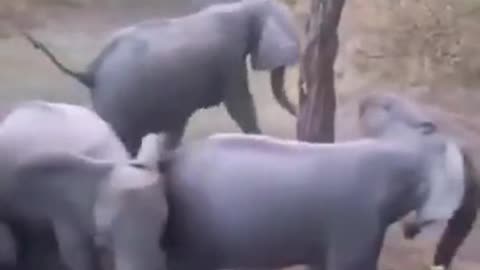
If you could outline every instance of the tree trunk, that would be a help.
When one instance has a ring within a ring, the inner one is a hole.
[[[334,134],[334,128],[336,104],[336,100],[334,80],[334,65],[337,54],[338,46],[338,37],[337,30],[345,0],[311,0],[311,8],[305,31],[306,31],[307,40],[306,47],[303,54],[300,69],[299,92],[299,109],[297,125],[297,139],[312,142],[333,142],[335,137]]]

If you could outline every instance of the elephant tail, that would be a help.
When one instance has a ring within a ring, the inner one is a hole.
[[[68,75],[74,78],[88,88],[92,89],[94,86],[94,78],[91,74],[87,72],[83,72],[75,71],[67,67],[57,59],[49,49],[41,42],[33,37],[29,33],[21,31],[21,33],[29,42],[34,48],[40,50],[59,70]]]

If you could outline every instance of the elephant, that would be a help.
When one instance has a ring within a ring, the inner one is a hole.
[[[448,221],[447,226],[436,249],[433,261],[432,269],[443,267],[443,269],[449,269],[458,249],[471,231],[477,216],[477,210],[480,205],[480,178],[478,150],[477,136],[471,133],[463,126],[467,125],[466,120],[452,114],[446,113],[440,110],[435,110],[433,107],[423,106],[397,94],[387,93],[373,93],[362,98],[360,104],[360,112],[364,106],[389,107],[391,112],[391,119],[388,121],[384,121],[385,126],[378,125],[379,133],[388,128],[389,123],[399,122],[413,128],[417,127],[422,123],[428,123],[429,128],[450,137],[460,146],[464,160],[466,188],[460,207],[456,210],[452,218]],[[421,232],[417,227],[410,225],[407,220],[404,225],[405,237],[412,239]],[[361,134],[368,136],[373,134],[366,132],[361,132]]]
[[[450,218],[461,202],[465,187],[464,182],[463,157],[457,145],[431,128],[427,122],[413,128],[399,122],[385,130],[380,130],[382,118],[386,119],[392,112],[366,107],[359,118],[365,129],[376,134],[368,138],[339,143],[313,143],[275,138],[267,135],[218,133],[201,140],[182,145],[162,156],[157,166],[166,179],[166,194],[169,205],[169,217],[161,244],[166,253],[168,269],[279,268],[299,264],[305,264],[317,269],[334,270],[375,270],[387,227],[411,211],[416,211],[415,225],[421,228],[433,222]]]
[[[67,150],[76,153],[88,155],[93,158],[106,159],[113,159],[127,162],[131,157],[121,142],[107,123],[100,118],[92,111],[80,106],[62,103],[53,103],[37,100],[18,103],[11,111],[7,113],[0,125],[0,130],[6,130],[25,139],[23,146],[30,151]],[[12,256],[7,256],[6,261],[9,265],[16,264],[18,269],[65,269],[59,261],[54,236],[51,230],[28,225],[10,222],[10,226],[5,226],[5,236],[2,235],[2,246],[11,254],[15,254],[16,259],[12,260]],[[16,250],[12,251],[13,246]]]
[[[114,269],[164,269],[164,255],[158,244],[158,239],[162,237],[164,225],[168,216],[168,208],[165,200],[163,179],[156,166],[160,139],[154,134],[148,134],[143,137],[140,150],[135,158],[131,157],[110,126],[89,109],[74,105],[39,101],[31,101],[20,105],[11,112],[0,126],[0,164],[2,175],[0,183],[0,221],[9,225],[17,248],[17,269],[99,269],[105,258],[113,260]],[[46,261],[41,258],[44,253],[48,255]],[[58,254],[51,251],[58,248]],[[103,258],[97,254],[107,254]]]
[[[244,133],[262,133],[257,122],[257,115],[252,96],[249,91],[246,56],[250,56],[250,62],[253,70],[271,70],[270,79],[273,94],[279,104],[292,115],[296,115],[296,106],[288,99],[284,87],[284,75],[286,67],[294,65],[298,62],[300,51],[300,42],[295,27],[293,17],[285,4],[274,0],[244,0],[239,2],[212,5],[193,13],[180,17],[161,19],[149,19],[121,29],[114,32],[104,48],[83,72],[71,70],[58,61],[45,45],[27,33],[23,33],[33,46],[45,54],[61,71],[77,80],[89,89],[93,108],[103,119],[110,123],[131,154],[134,155],[138,149],[141,137],[148,132],[164,132],[166,137],[164,149],[173,149],[180,144],[189,118],[198,109],[224,104],[228,113]]]

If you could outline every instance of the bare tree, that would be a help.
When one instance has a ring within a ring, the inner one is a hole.
[[[311,0],[310,14],[305,27],[307,39],[306,47],[302,56],[302,60],[300,69],[299,92],[299,109],[297,125],[297,139],[312,142],[334,142],[334,128],[336,104],[336,100],[334,80],[334,65],[338,49],[338,37],[337,30],[345,0]]]

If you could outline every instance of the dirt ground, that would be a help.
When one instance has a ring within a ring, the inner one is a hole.
[[[161,0],[157,1],[141,0],[137,1],[122,1],[118,4],[89,7],[59,7],[34,10],[35,14],[46,23],[34,29],[33,34],[48,45],[62,61],[73,67],[80,69],[84,68],[105,42],[107,35],[114,29],[148,17],[157,16],[174,16],[191,11],[191,0]],[[341,41],[340,54],[337,61],[337,83],[340,108],[337,114],[337,125],[344,126],[352,122],[355,114],[355,101],[359,95],[369,91],[401,91],[411,96],[468,116],[479,114],[480,94],[461,86],[431,86],[404,84],[394,80],[378,80],[378,76],[359,72],[357,63],[353,63],[352,51],[364,37],[365,33],[359,32],[354,19],[356,10],[352,4],[345,8],[340,31]],[[42,99],[61,102],[69,102],[88,105],[87,89],[62,74],[50,64],[43,55],[36,51],[20,36],[10,33],[7,38],[0,39],[0,108],[7,108],[19,101],[31,99]],[[433,250],[443,226],[439,225],[428,230],[414,241],[403,240],[396,225],[390,229],[381,258],[381,270],[402,270],[425,269],[431,260]],[[281,137],[294,138],[295,120],[275,104],[269,87],[267,74],[250,72],[250,84],[254,95],[263,132]],[[191,119],[186,136],[187,140],[202,137],[213,132],[240,131],[227,115],[223,107],[200,111]],[[462,248],[454,263],[453,269],[464,270],[480,270],[480,224]],[[297,68],[291,68],[286,84],[291,96],[296,99],[296,90]]]

